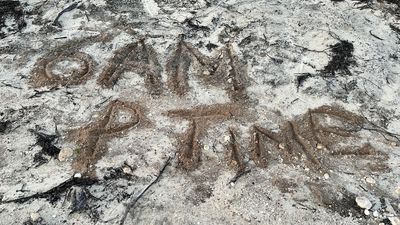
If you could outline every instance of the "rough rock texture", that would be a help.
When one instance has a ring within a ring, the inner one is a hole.
[[[0,11],[0,224],[311,224],[390,224],[400,213],[400,28],[399,1],[340,1],[288,0],[282,1],[220,0],[84,0],[79,2],[47,0],[1,1]],[[372,204],[368,211],[356,204],[356,197]]]

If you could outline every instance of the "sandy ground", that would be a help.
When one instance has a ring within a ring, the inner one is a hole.
[[[400,224],[400,40],[399,1],[340,1],[288,0],[284,1],[216,0],[126,0],[122,1],[100,0],[65,1],[22,0],[18,1],[0,1],[0,209],[0,224],[291,224]]]

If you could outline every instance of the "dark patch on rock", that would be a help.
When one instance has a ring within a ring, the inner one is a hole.
[[[129,13],[134,17],[138,17],[144,15],[145,13],[143,9],[142,1],[138,0],[124,0],[116,1],[112,0],[108,0],[106,1],[107,5],[107,8],[114,12],[124,13],[125,12]]]
[[[48,159],[47,158],[43,156],[42,152],[39,152],[35,154],[34,157],[33,161],[35,165],[35,167],[38,167],[48,162]]]
[[[12,123],[9,121],[1,121],[0,124],[0,134],[6,133],[6,132],[9,127],[9,125]]]
[[[321,72],[323,77],[333,77],[337,75],[351,75],[351,73],[349,69],[350,66],[355,65],[356,65],[356,61],[355,61],[353,56],[354,48],[353,44],[349,42],[344,40],[340,40],[340,42],[330,46],[331,51],[333,55],[331,59],[325,67]]]
[[[107,170],[104,176],[103,177],[104,180],[109,180],[122,179],[131,180],[137,176],[135,176],[129,173],[124,172],[123,168],[121,167],[117,168],[107,168]],[[133,171],[132,169],[129,170]]]
[[[192,190],[190,194],[187,198],[189,200],[195,205],[198,205],[202,203],[205,203],[207,199],[209,199],[212,195],[213,191],[211,187],[206,185],[198,185]]]
[[[33,199],[38,199],[43,198],[48,199],[50,203],[54,203],[60,199],[61,194],[65,193],[71,188],[75,186],[76,187],[84,187],[93,185],[99,182],[99,181],[100,180],[87,177],[78,178],[74,177],[72,177],[58,185],[48,190],[43,192],[39,192],[31,195],[15,199],[4,201],[0,200],[0,204],[9,203],[23,203]]]
[[[33,130],[29,130],[36,135],[36,145],[40,145],[38,146],[42,147],[42,153],[53,157],[57,157],[60,151],[60,148],[56,147],[54,144],[55,140],[59,137],[57,135],[53,135],[47,134]]]
[[[5,30],[9,32],[15,33],[19,31],[26,26],[26,24],[24,20],[24,13],[21,5],[19,1],[1,1],[0,6],[0,39],[4,38],[8,35],[2,30]],[[12,20],[13,23],[11,27],[7,25],[7,20]]]
[[[211,51],[216,48],[220,46],[217,45],[209,42],[206,46],[207,50],[210,51]]]
[[[48,162],[49,160],[45,155],[55,158],[57,157],[61,149],[54,145],[54,143],[58,137],[58,135],[52,135],[43,133],[36,130],[30,129],[29,131],[36,135],[36,141],[35,145],[39,145],[42,149],[37,153],[34,156],[33,163],[34,161],[35,167],[38,167]]]
[[[321,184],[312,184],[309,186],[311,191],[318,202],[323,206],[329,210],[337,213],[343,217],[355,216],[359,218],[364,216],[361,208],[358,207],[355,201],[356,195],[350,192],[343,188],[336,188],[331,186],[328,184],[319,183]]]

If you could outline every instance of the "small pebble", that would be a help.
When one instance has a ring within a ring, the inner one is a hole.
[[[72,158],[73,152],[73,150],[69,148],[64,148],[62,149],[61,149],[58,155],[58,160],[62,162],[67,161],[71,156]]]
[[[132,174],[132,170],[128,167],[123,167],[123,172],[126,174]]]
[[[278,149],[283,149],[281,150],[285,149],[285,147],[284,143],[279,143],[278,147],[280,148]]]
[[[375,184],[376,182],[373,178],[369,177],[367,177],[366,176],[365,181],[370,184]]]
[[[396,188],[395,193],[398,195],[400,195],[400,186]]]
[[[81,173],[76,173],[75,175],[74,173],[74,178],[81,178],[82,177]]]
[[[204,70],[206,71],[203,71],[203,75],[210,75],[210,72],[208,70]]]
[[[357,204],[360,208],[366,209],[370,209],[372,206],[372,204],[369,199],[365,197],[359,197],[361,196],[357,197],[356,198],[355,200]]]
[[[326,179],[326,180],[330,178],[329,174],[327,173],[324,174],[324,179]]]
[[[374,15],[378,17],[382,17],[383,16],[383,12],[379,10],[377,10],[373,12]]]
[[[226,135],[225,137],[224,135],[224,142],[227,143],[230,141],[230,136]]]
[[[324,146],[322,144],[318,143],[316,147],[319,151],[320,150],[324,148]]]
[[[208,151],[210,148],[208,145],[204,145],[203,149],[204,147],[204,150]]]
[[[400,225],[400,218],[396,217],[388,217],[388,218],[392,225]]]
[[[32,221],[33,222],[37,222],[40,218],[40,214],[36,212],[35,213],[31,213],[30,216],[30,217]]]
[[[374,217],[378,217],[379,215],[380,214],[376,211],[374,211],[373,214]]]
[[[365,209],[364,212],[364,214],[368,216],[369,214],[370,216],[370,213],[368,209]]]

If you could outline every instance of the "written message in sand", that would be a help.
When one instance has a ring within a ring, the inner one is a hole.
[[[101,69],[97,84],[104,88],[110,88],[117,84],[123,71],[132,71],[141,76],[150,95],[160,95],[164,89],[161,77],[164,70],[167,75],[166,88],[178,96],[184,96],[190,91],[189,82],[189,73],[193,74],[206,85],[221,87],[228,93],[231,103],[199,106],[189,109],[177,109],[164,112],[165,115],[175,120],[188,120],[190,124],[184,133],[179,136],[177,150],[179,167],[188,170],[194,170],[200,166],[203,147],[201,141],[207,133],[207,129],[214,123],[240,118],[246,121],[246,108],[250,107],[248,101],[246,68],[235,52],[231,42],[222,47],[211,57],[203,54],[181,37],[168,56],[164,68],[160,63],[155,49],[147,44],[145,39],[126,45],[115,51],[106,66]],[[363,140],[358,134],[368,126],[368,122],[365,118],[335,106],[323,106],[309,111],[294,119],[278,125],[280,130],[274,131],[256,124],[250,124],[251,130],[249,145],[245,147],[235,127],[228,128],[229,140],[226,145],[228,164],[239,173],[243,173],[248,165],[244,160],[246,155],[257,167],[266,168],[270,162],[277,161],[287,164],[296,164],[319,171],[329,170],[335,160],[342,158],[358,159],[357,166],[375,171],[384,171],[388,169],[385,163],[387,156],[372,146],[367,140]],[[96,163],[106,152],[108,139],[120,135],[132,128],[138,129],[151,122],[151,118],[147,119],[145,113],[146,106],[141,106],[137,103],[117,101],[111,101],[102,114],[102,118],[69,133],[69,137],[80,146],[74,165],[75,170],[83,173],[90,172],[90,166]],[[60,86],[83,84],[94,74],[94,65],[96,64],[90,56],[79,51],[79,46],[84,44],[79,42],[60,47],[37,62],[32,72],[32,83],[35,87],[46,86]]]

